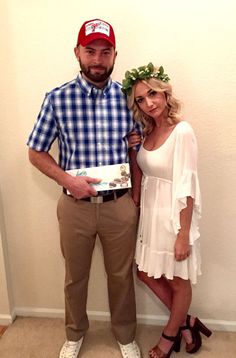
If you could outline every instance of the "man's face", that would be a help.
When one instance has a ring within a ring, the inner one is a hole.
[[[84,47],[80,45],[75,48],[75,54],[80,64],[81,69],[83,74],[90,82],[94,83],[97,87],[102,87],[106,82],[113,70],[114,65],[117,53],[116,53],[114,48],[105,40],[96,40],[91,42],[91,43]]]

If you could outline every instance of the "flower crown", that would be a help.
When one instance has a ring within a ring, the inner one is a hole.
[[[136,68],[138,69],[133,69],[130,71],[126,71],[125,75],[125,79],[123,79],[122,84],[122,92],[126,94],[130,94],[131,91],[133,86],[137,80],[143,80],[153,78],[155,78],[163,82],[168,82],[170,79],[167,74],[164,73],[164,69],[161,65],[158,69],[155,69],[154,65],[150,62],[147,66],[143,66]]]

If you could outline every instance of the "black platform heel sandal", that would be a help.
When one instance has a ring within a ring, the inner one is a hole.
[[[212,335],[212,331],[210,331],[196,316],[195,321],[193,328],[194,329],[199,331],[203,334],[208,338]]]
[[[193,326],[190,325],[190,320],[191,316],[187,314],[186,325],[186,326],[181,327],[181,331],[186,330],[190,330],[192,337],[192,343],[186,343],[186,352],[191,354],[195,353],[199,350],[202,345],[202,339],[200,333],[200,332],[206,336],[206,337],[210,337],[212,333],[198,318],[195,318],[195,321]]]
[[[171,354],[173,351],[177,352],[181,351],[180,350],[182,335],[180,331],[179,331],[177,335],[175,337],[173,336],[167,336],[166,334],[162,333],[162,337],[169,341],[173,342],[173,344],[170,349],[168,353],[164,353],[159,347],[158,345],[157,345],[150,350],[149,353],[149,357],[154,358],[169,358]]]

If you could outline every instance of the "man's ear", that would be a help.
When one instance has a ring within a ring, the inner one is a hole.
[[[78,61],[79,59],[79,46],[76,46],[74,49],[74,53]]]

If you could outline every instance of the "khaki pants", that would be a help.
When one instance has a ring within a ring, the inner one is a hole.
[[[91,260],[97,234],[99,236],[103,250],[105,268],[107,275],[107,280],[112,329],[116,338],[120,343],[125,344],[132,342],[135,336],[136,324],[136,314],[134,288],[132,267],[135,248],[138,214],[138,210],[135,206],[129,192],[120,198],[99,204],[96,204],[81,200],[77,200],[64,194],[59,199],[57,211],[60,230],[61,247],[63,255],[65,259],[65,292],[66,332],[68,340],[77,341],[84,335],[89,326],[86,310],[88,283],[91,264]]]

